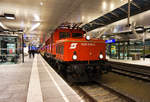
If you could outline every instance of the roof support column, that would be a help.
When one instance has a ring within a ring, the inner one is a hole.
[[[131,2],[132,1],[128,0],[128,17],[127,26],[131,27],[130,26],[130,8]]]

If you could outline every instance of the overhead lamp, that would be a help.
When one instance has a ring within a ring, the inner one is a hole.
[[[43,2],[40,2],[40,5],[43,6]]]
[[[135,29],[137,31],[144,32],[145,30],[144,26],[136,26]]]
[[[0,26],[4,29],[9,29],[1,22],[0,21]]]
[[[12,20],[15,19],[15,15],[14,14],[10,14],[4,13],[5,18],[8,19]]]
[[[110,5],[110,9],[113,10],[114,8],[114,3],[111,3]]]
[[[150,32],[150,28],[147,28],[146,31],[149,32]]]
[[[104,1],[102,4],[102,9],[105,10],[106,10],[107,6],[106,2]]]
[[[40,18],[38,14],[34,14],[33,17],[34,15],[34,21],[40,21]]]
[[[40,23],[36,23],[38,24],[33,25],[31,29],[29,30],[32,31],[38,27],[39,25],[40,27]]]
[[[0,21],[0,25],[2,28],[6,28],[5,27]]]
[[[15,19],[15,15],[13,14],[4,13],[4,15],[0,15],[0,17],[3,17],[10,20],[14,20]]]
[[[8,33],[10,30],[8,29],[4,29],[4,32]]]

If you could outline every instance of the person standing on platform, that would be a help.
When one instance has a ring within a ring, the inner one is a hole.
[[[31,53],[34,59],[34,57],[36,48],[34,48],[36,47],[32,45],[31,48]]]
[[[31,58],[31,50],[32,52],[31,47],[32,47],[30,43],[28,47],[29,58]]]

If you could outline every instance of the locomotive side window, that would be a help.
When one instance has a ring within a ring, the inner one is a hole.
[[[69,38],[70,37],[70,33],[68,32],[60,32],[59,34],[59,38],[62,39]]]
[[[72,37],[82,37],[82,33],[72,33]]]

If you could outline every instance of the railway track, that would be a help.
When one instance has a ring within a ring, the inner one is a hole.
[[[87,102],[135,102],[135,101],[124,95],[120,93],[109,87],[99,83],[93,82],[91,83],[87,83],[77,84],[72,86],[79,95]]]
[[[112,68],[112,72],[127,76],[138,79],[146,81],[150,81],[150,67],[146,66],[136,65],[123,63],[117,62],[109,62],[110,65],[111,63]]]

